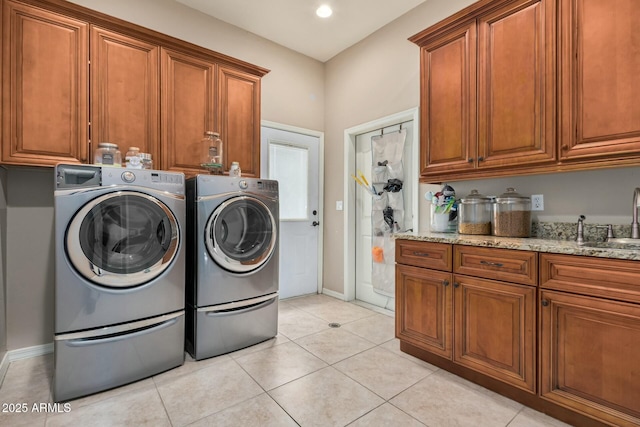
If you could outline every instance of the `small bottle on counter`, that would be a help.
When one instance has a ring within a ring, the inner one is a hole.
[[[132,169],[143,169],[142,161],[140,155],[140,149],[137,147],[130,147],[125,156],[125,167]]]
[[[241,170],[239,164],[239,162],[234,162],[236,161],[232,162],[229,171],[229,176],[234,177],[241,177]]]
[[[142,169],[153,169],[153,164],[152,157],[150,153],[140,153],[140,154]]]

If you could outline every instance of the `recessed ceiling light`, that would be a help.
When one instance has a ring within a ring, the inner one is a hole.
[[[317,16],[321,17],[322,18],[326,18],[332,15],[332,9],[327,5],[321,5],[316,11]]]

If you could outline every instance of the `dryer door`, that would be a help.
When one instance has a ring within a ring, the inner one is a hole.
[[[259,270],[269,259],[276,249],[277,233],[277,225],[273,215],[267,206],[259,199],[249,196],[239,196],[230,199],[219,205],[208,219],[205,231],[206,246],[210,255],[218,265],[231,272],[240,273],[250,273]]]
[[[94,199],[81,208],[72,219],[66,233],[66,251],[68,258],[79,274],[98,285],[116,288],[126,288],[143,285],[161,274],[171,263],[178,251],[180,237],[177,219],[168,207],[155,197],[135,191],[116,191]]]

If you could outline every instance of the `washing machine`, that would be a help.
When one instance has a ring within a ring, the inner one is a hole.
[[[186,349],[197,361],[250,346],[273,337],[277,334],[278,319],[279,259],[279,215],[278,182],[271,180],[213,175],[198,175],[186,181],[187,204]]]
[[[134,170],[106,166],[59,164],[55,169],[54,207],[55,211],[55,280],[54,401],[63,401],[90,394],[135,381],[181,365],[184,361],[185,295],[185,218],[186,212],[185,179],[183,174],[151,170]]]

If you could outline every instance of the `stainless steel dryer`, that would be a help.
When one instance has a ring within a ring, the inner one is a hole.
[[[196,361],[240,349],[274,337],[277,333],[279,270],[279,206],[277,181],[258,179],[208,175],[199,175],[187,180],[187,251],[186,348]]]
[[[60,164],[56,166],[54,202],[55,210],[55,248],[56,270],[55,278],[54,401],[63,401],[129,383],[181,365],[184,361],[185,250],[184,245],[185,215],[184,174],[147,170],[134,170],[111,167]]]

